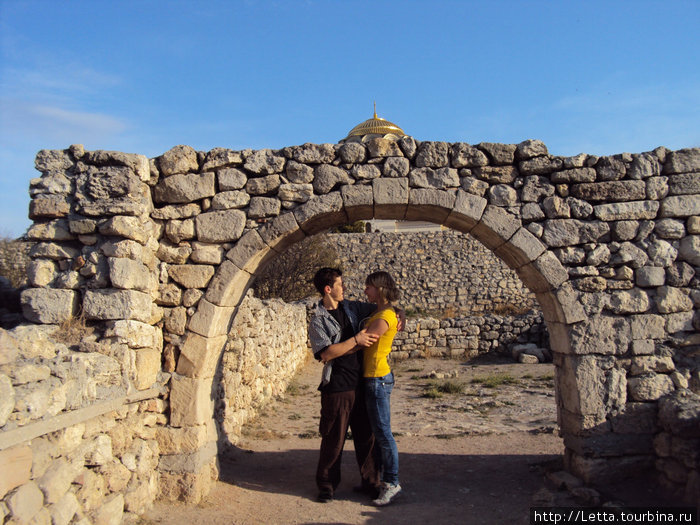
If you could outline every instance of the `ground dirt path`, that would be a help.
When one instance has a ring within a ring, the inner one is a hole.
[[[318,503],[314,477],[320,439],[317,432],[321,397],[316,389],[322,367],[311,360],[293,381],[284,398],[270,404],[258,418],[247,426],[239,444],[221,459],[221,476],[210,495],[198,505],[159,503],[141,519],[142,524],[192,525],[196,523],[219,524],[454,524],[529,524],[529,508],[538,503],[576,504],[568,492],[558,491],[547,479],[546,473],[561,470],[562,440],[557,433],[552,364],[529,365],[491,359],[468,362],[429,359],[404,361],[395,365],[396,385],[392,395],[392,427],[399,447],[402,494],[389,507],[374,508],[367,497],[351,492],[359,480],[351,440],[346,443],[343,459],[343,480],[332,503]],[[596,488],[606,497],[634,504],[661,503],[656,495],[640,483]]]

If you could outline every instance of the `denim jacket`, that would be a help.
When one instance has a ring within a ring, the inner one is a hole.
[[[316,359],[320,360],[320,353],[331,345],[340,342],[341,332],[341,328],[339,324],[327,310],[320,300],[311,317],[308,333],[312,351]],[[376,308],[374,304],[357,301],[344,300],[340,303],[343,307],[355,333],[359,332],[361,322],[373,312]],[[327,384],[330,380],[332,369],[332,360],[324,365],[322,377],[322,385]]]

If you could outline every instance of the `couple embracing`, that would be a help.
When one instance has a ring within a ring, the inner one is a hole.
[[[365,292],[369,303],[345,300],[341,270],[332,268],[322,268],[314,276],[314,285],[322,297],[312,316],[309,328],[309,337],[315,358],[324,363],[321,386],[321,418],[319,428],[322,438],[316,480],[319,491],[319,501],[326,502],[332,500],[341,477],[341,458],[347,430],[351,428],[355,451],[362,481],[354,490],[363,492],[371,496],[375,505],[387,505],[401,490],[398,478],[398,450],[391,431],[390,418],[390,395],[395,381],[387,361],[394,337],[403,323],[404,311],[395,309],[393,304],[399,297],[399,292],[391,275],[383,271],[371,273],[365,281]]]

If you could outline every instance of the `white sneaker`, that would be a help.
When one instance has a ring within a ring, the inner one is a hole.
[[[377,506],[383,506],[389,504],[394,497],[398,495],[401,491],[401,486],[398,484],[394,485],[386,482],[382,482],[379,495],[377,499],[373,500],[373,504]]]

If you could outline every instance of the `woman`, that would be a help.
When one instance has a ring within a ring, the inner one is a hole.
[[[377,309],[366,322],[367,333],[377,334],[380,338],[370,346],[364,349],[363,360],[363,375],[365,379],[365,387],[367,410],[379,453],[378,463],[382,470],[380,494],[372,503],[379,506],[388,504],[401,490],[398,477],[398,450],[391,431],[390,414],[390,396],[395,381],[387,360],[398,326],[398,318],[393,305],[400,295],[393,278],[386,272],[380,271],[370,274],[366,279],[365,293],[369,301],[377,305]]]

